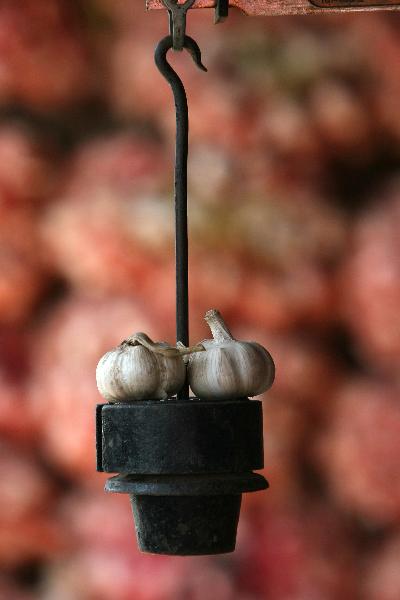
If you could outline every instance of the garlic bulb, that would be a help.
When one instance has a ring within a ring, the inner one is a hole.
[[[217,310],[210,310],[205,314],[205,319],[211,330],[214,339],[202,341],[201,345],[205,348],[205,352],[190,354],[187,363],[189,384],[194,394],[200,398],[233,399],[255,396],[264,392],[271,387],[274,379],[275,371],[274,362],[268,351],[256,342],[244,342],[235,340]]]
[[[105,399],[110,402],[128,402],[147,399],[162,400],[177,393],[183,387],[186,376],[186,369],[180,350],[165,343],[154,343],[145,333],[137,333],[124,340],[118,347],[108,352],[100,359],[96,371],[96,378],[98,390]]]

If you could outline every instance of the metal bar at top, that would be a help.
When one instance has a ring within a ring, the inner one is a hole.
[[[400,11],[400,0],[287,0],[229,0],[230,7],[236,7],[248,15],[253,16],[267,16],[317,14],[327,14],[347,12],[371,12],[380,10],[395,11]],[[216,0],[195,0],[193,8],[215,8],[216,4]],[[162,0],[146,0],[147,10],[164,8]]]

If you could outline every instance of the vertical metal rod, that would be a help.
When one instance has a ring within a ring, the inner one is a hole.
[[[182,81],[166,60],[166,54],[173,46],[172,36],[167,36],[159,42],[155,52],[155,61],[159,70],[170,85],[173,92],[176,112],[176,138],[175,161],[175,253],[176,267],[176,333],[177,341],[189,347],[189,329],[188,266],[188,230],[187,207],[187,170],[188,148],[188,110],[186,93]],[[206,70],[201,63],[201,54],[196,42],[187,36],[185,36],[184,48],[188,50],[199,68]],[[178,395],[178,399],[188,398],[189,392],[189,387],[187,383]]]

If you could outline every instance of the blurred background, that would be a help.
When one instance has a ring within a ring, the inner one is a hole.
[[[177,558],[142,555],[137,550],[128,497],[103,493],[105,476],[95,472],[94,407],[101,399],[95,387],[95,367],[99,357],[133,331],[144,331],[157,340],[174,341],[173,177],[174,113],[170,90],[153,65],[153,47],[168,31],[164,11],[145,13],[143,0],[2,0],[0,12],[0,600],[314,600],[400,600],[400,412],[399,393],[400,333],[400,14],[251,19],[232,11],[227,23],[214,28],[212,11],[191,11],[187,30],[200,44],[209,74],[199,72],[185,53],[171,58],[187,87],[190,109],[191,343],[209,336],[201,317],[208,308],[218,307],[238,338],[261,341],[275,357],[278,379],[265,398],[265,471],[271,490],[244,496],[236,553],[217,557]]]

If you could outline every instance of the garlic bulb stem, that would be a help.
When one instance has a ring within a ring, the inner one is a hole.
[[[168,357],[175,357],[181,355],[180,351],[176,348],[170,347],[161,343],[156,343],[152,341],[150,337],[146,334],[142,332],[138,332],[130,336],[125,340],[123,341],[121,345],[125,344],[135,346],[139,344],[150,350],[155,353]]]
[[[200,343],[196,344],[195,346],[187,347],[181,342],[177,342],[177,344],[176,345],[180,355],[183,356],[198,352],[203,352],[205,351],[205,347]]]
[[[231,340],[235,340],[234,339],[228,327],[224,321],[219,311],[215,309],[211,309],[206,313],[204,318],[207,323],[216,342],[223,342]]]
[[[137,332],[129,337],[121,343],[121,346],[126,345],[134,346],[141,345],[157,354],[168,357],[174,357],[187,355],[196,352],[200,352],[205,350],[204,346],[201,343],[191,347],[186,347],[179,341],[176,348],[170,347],[166,344],[153,342],[149,336],[142,332]]]

